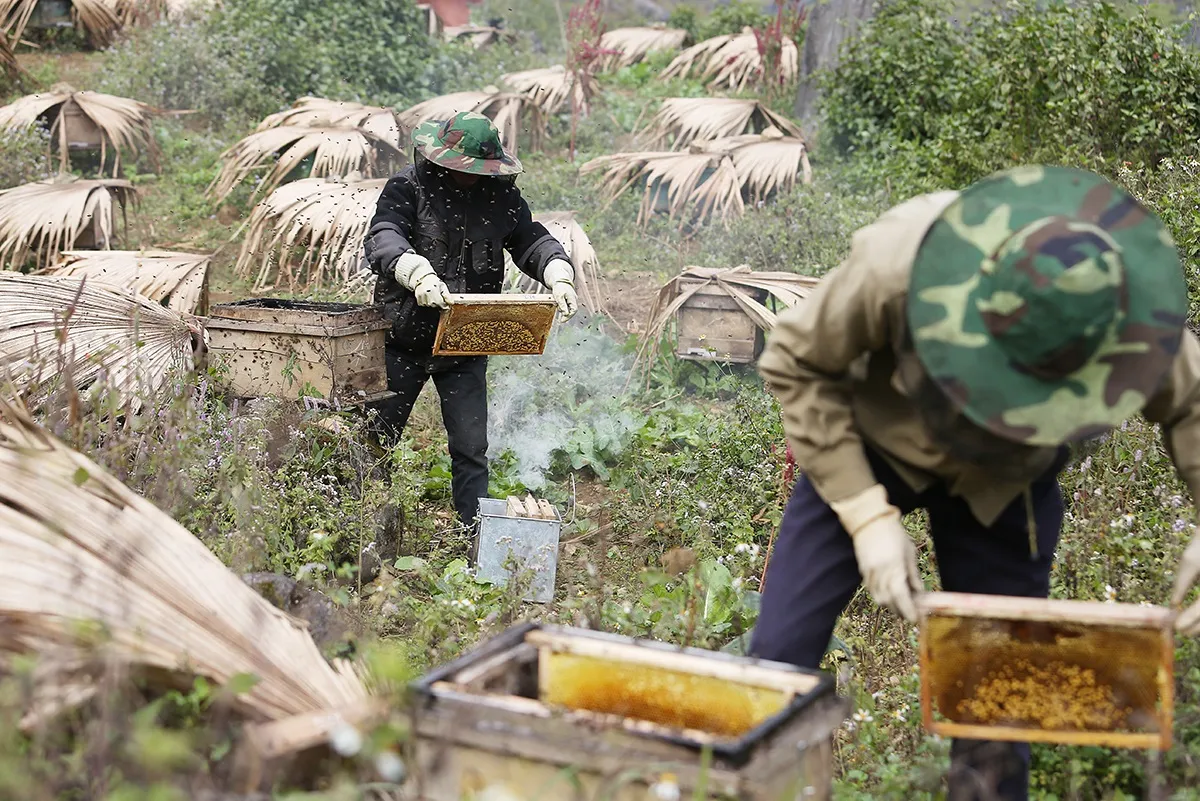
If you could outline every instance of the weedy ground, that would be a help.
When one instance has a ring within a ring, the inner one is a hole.
[[[401,446],[384,453],[370,443],[360,416],[268,400],[238,403],[221,396],[219,373],[190,376],[158,407],[115,426],[93,420],[55,430],[184,524],[238,572],[268,571],[302,579],[334,600],[345,624],[321,641],[331,654],[355,652],[378,640],[399,646],[399,672],[414,675],[523,619],[556,621],[739,653],[756,616],[761,576],[790,488],[783,485],[784,440],[777,406],[750,367],[690,363],[665,355],[632,374],[636,338],[657,288],[686,264],[784,269],[819,275],[846,254],[851,232],[891,204],[929,184],[930,152],[951,153],[958,173],[975,175],[995,166],[961,147],[972,136],[949,125],[931,125],[943,139],[861,144],[861,153],[822,137],[813,151],[815,180],[732,223],[683,232],[659,218],[638,230],[634,195],[606,203],[577,166],[592,156],[636,146],[635,132],[658,97],[705,94],[698,82],[658,82],[659,60],[603,76],[594,112],[580,124],[576,159],[568,158],[566,117],[554,120],[547,149],[523,155],[522,191],[535,211],[576,210],[599,254],[610,318],[559,325],[544,357],[492,359],[492,496],[533,492],[553,502],[565,518],[555,602],[544,607],[520,602],[519,587],[499,588],[476,581],[468,567],[469,537],[452,520],[449,459],[432,386],[422,395]],[[1137,419],[1078,453],[1061,480],[1070,505],[1052,581],[1055,597],[1165,604],[1175,563],[1192,530],[1194,510],[1154,429]],[[838,799],[940,799],[949,744],[921,728],[915,631],[858,594],[838,626],[825,662],[856,709],[837,739]],[[83,721],[66,737],[31,742],[11,733],[0,753],[0,786],[10,798],[174,798],[186,775],[221,775],[230,737],[213,717],[213,689],[199,684],[135,724],[110,729],[110,742],[142,742],[146,731],[169,732],[179,751],[164,754],[96,747]],[[165,114],[155,123],[163,170],[134,162],[126,174],[143,193],[124,240],[129,247],[168,247],[216,253],[212,287],[216,301],[247,296],[251,288],[233,273],[239,227],[251,208],[245,187],[219,207],[204,196],[223,149],[251,130],[257,117],[203,111]],[[1165,754],[1041,746],[1034,749],[1035,799],[1200,798],[1200,644],[1179,640],[1175,747]],[[82,52],[67,42],[24,56],[28,92],[65,80],[82,89],[138,86],[155,47],[184,47],[166,32],[153,31],[112,52]],[[1152,204],[1171,225],[1195,275],[1197,161],[1182,150],[1167,160],[1094,160]],[[462,89],[494,79],[498,72],[557,60],[526,43],[458,61]],[[44,175],[43,141],[13,137],[3,144],[7,186]],[[899,2],[888,47],[922,40],[901,27],[942,7]],[[929,587],[938,586],[921,515],[910,518]],[[22,689],[10,682],[0,687],[0,709],[11,719]],[[847,116],[843,97],[842,128],[879,129]],[[855,62],[845,78],[863,82],[870,69]],[[198,97],[224,96],[199,79]],[[884,98],[883,108],[904,108],[905,99]],[[178,754],[202,755],[202,768]]]

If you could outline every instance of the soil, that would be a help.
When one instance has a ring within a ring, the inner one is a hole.
[[[623,273],[612,276],[606,276],[601,283],[605,307],[614,324],[626,335],[644,331],[649,319],[649,315],[661,286],[655,275],[648,273]]]

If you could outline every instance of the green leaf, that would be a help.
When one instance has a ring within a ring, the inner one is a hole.
[[[86,483],[90,476],[90,475],[87,469],[83,467],[79,467],[74,473],[72,478],[73,482],[76,486],[81,486]]]
[[[259,677],[253,674],[244,672],[233,675],[225,685],[226,690],[235,695],[242,695],[251,691],[261,681]]]

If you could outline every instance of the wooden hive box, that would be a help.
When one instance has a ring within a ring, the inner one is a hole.
[[[651,786],[670,776],[684,798],[732,798],[760,801],[831,798],[833,769],[832,737],[848,713],[848,703],[835,695],[833,676],[778,663],[571,628],[526,624],[510,630],[415,683],[412,722],[415,733],[415,759],[410,763],[414,795],[424,801],[459,801],[488,791],[502,797],[563,801],[644,801]]]
[[[1026,598],[960,593],[925,593],[920,602],[921,705],[926,729],[945,736],[995,740],[1166,750],[1172,742],[1174,633],[1173,614],[1169,609],[1128,604]]]
[[[63,137],[66,142],[68,150],[99,150],[103,143],[103,132],[82,110],[74,100],[68,100],[61,108],[61,124],[63,128]]]
[[[351,404],[369,402],[387,393],[385,339],[390,323],[383,318],[380,306],[298,301],[263,298],[214,305],[205,325],[209,335],[209,357],[228,368],[228,390],[237,397],[274,396],[291,399],[315,397]]]
[[[717,361],[748,364],[755,362],[764,347],[765,339],[763,332],[738,304],[737,300],[714,281],[698,290],[676,311],[677,339],[676,355],[680,358],[701,361]],[[705,283],[701,278],[684,278],[679,280],[679,293],[683,294],[699,284]],[[765,304],[768,298],[766,290],[741,287],[740,289],[753,299]]]

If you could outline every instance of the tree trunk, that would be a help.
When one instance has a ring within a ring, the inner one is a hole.
[[[799,82],[794,113],[806,125],[814,120],[819,91],[816,84],[817,73],[836,66],[840,49],[843,43],[854,36],[861,21],[873,16],[875,9],[875,0],[828,0],[824,2],[810,4],[808,22],[801,59]]]

